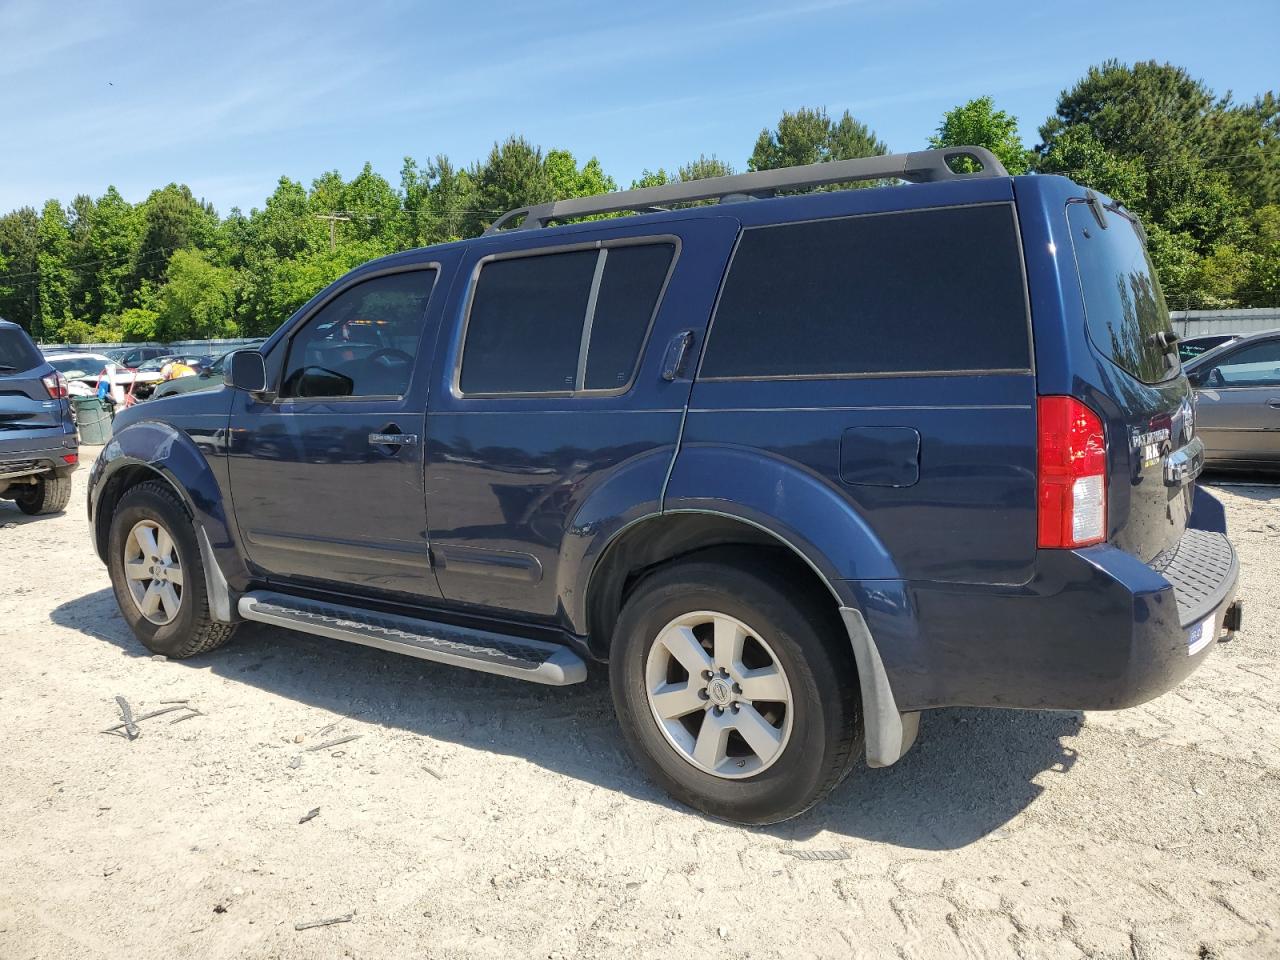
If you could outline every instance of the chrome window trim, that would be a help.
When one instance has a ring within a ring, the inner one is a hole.
[[[615,397],[628,393],[634,386],[656,322],[682,251],[682,239],[674,234],[646,234],[642,236],[625,237],[505,251],[486,255],[477,260],[468,278],[466,294],[462,309],[463,318],[456,340],[456,351],[450,383],[451,394],[458,399]],[[548,391],[464,392],[461,387],[461,374],[466,352],[466,342],[479,278],[484,266],[492,262],[581,251],[594,249],[600,252],[588,305],[589,316],[584,324],[584,338],[580,341],[577,382],[584,382],[589,351],[589,328],[593,325],[598,287],[595,281],[603,282],[603,262],[608,250],[619,247],[659,245],[672,245],[672,256],[639,347],[628,382],[619,387],[606,389],[580,389]]]

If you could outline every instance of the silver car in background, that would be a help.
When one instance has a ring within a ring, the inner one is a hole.
[[[1280,329],[1238,338],[1217,347],[1185,363],[1184,370],[1196,393],[1198,434],[1205,445],[1207,464],[1217,468],[1280,472]]]

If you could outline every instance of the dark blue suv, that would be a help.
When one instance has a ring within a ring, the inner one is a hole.
[[[70,500],[71,476],[78,464],[78,439],[71,411],[66,378],[50,364],[21,327],[0,318],[0,499],[12,499],[25,514],[36,515],[61,512]]]
[[[965,148],[820,164],[543,204],[508,213],[483,237],[389,256],[363,266],[319,293],[258,350],[229,357],[224,387],[125,410],[91,476],[88,511],[123,614],[148,649],[181,658],[219,646],[242,620],[259,621],[548,685],[583,681],[588,660],[607,661],[623,734],[639,762],[677,798],[717,816],[761,824],[800,814],[865,758],[872,768],[895,763],[915,740],[921,710],[952,705],[1073,709],[1128,708],[1178,684],[1239,621],[1236,557],[1224,534],[1190,525],[1194,480],[1204,461],[1191,396],[1139,222],[1108,199],[1058,176],[1010,177],[986,150]],[[961,154],[982,164],[975,174],[952,170]],[[864,180],[907,182],[870,189],[839,189]]]

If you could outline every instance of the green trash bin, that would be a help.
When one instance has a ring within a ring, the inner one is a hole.
[[[72,401],[76,417],[80,442],[85,444],[102,445],[110,439],[112,431],[111,415],[107,405],[97,397],[74,397]]]

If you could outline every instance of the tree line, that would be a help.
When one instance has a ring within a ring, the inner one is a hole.
[[[76,196],[68,206],[52,198],[38,210],[26,206],[0,216],[0,314],[47,342],[168,340],[266,335],[325,285],[366,260],[395,251],[477,235],[506,210],[555,198],[586,196],[619,189],[595,157],[581,164],[568,150],[543,150],[518,135],[495,144],[488,157],[463,168],[441,153],[423,164],[406,157],[396,188],[367,164],[349,181],[333,170],[305,185],[284,176],[261,208],[221,215],[184,185],[172,183],[131,204],[112,186],[101,197]],[[1040,143],[1029,149],[1019,140],[1017,120],[982,96],[945,113],[930,146],[987,146],[1012,173],[1063,174],[1106,193],[1140,215],[1171,308],[1280,306],[1280,100],[1270,91],[1237,103],[1175,65],[1106,61],[1060,94],[1054,112],[1039,128]],[[824,109],[801,107],[761,132],[745,165],[748,171],[887,153],[890,147],[848,112],[835,119]],[[731,174],[733,165],[705,154],[673,171],[646,169],[631,187]]]

